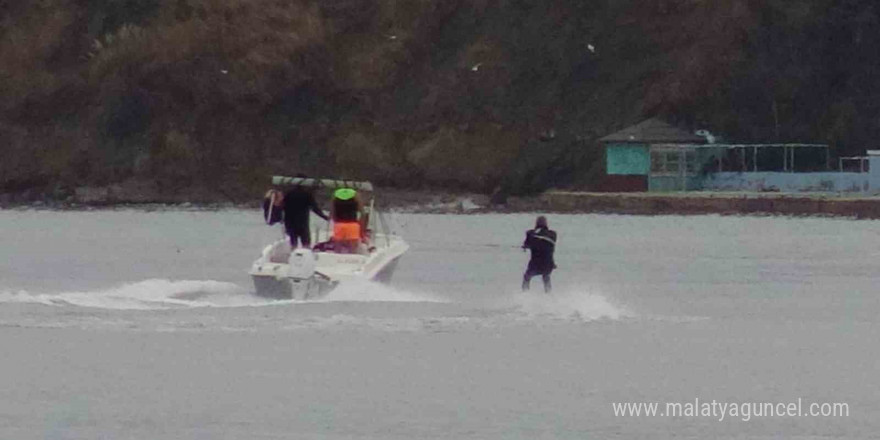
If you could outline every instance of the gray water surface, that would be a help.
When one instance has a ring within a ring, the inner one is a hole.
[[[874,438],[880,429],[880,387],[877,380],[880,301],[877,294],[880,222],[797,218],[550,215],[550,226],[560,234],[553,295],[544,295],[536,278],[531,293],[519,293],[519,279],[528,257],[518,247],[534,215],[395,215],[392,225],[411,245],[390,285],[346,284],[323,300],[303,303],[255,298],[246,271],[263,246],[279,237],[280,230],[264,226],[257,211],[112,210],[84,212],[0,211],[0,439],[306,439],[763,438]],[[691,402],[695,400],[725,402],[846,402],[849,417],[673,417],[615,416],[613,402]]]

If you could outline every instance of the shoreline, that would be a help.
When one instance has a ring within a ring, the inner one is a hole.
[[[709,192],[657,193],[600,193],[557,191],[549,191],[540,197],[546,209],[559,212],[609,213],[631,215],[724,215],[836,217],[860,219],[880,219],[880,197],[866,196],[853,197],[849,194],[805,193],[731,193]]]
[[[731,193],[709,192],[665,193],[600,193],[551,190],[536,196],[522,197],[508,197],[505,204],[492,204],[489,196],[484,194],[431,191],[408,191],[389,189],[383,191],[376,204],[383,210],[389,212],[452,214],[526,213],[637,215],[643,216],[660,215],[732,215],[765,216],[832,217],[860,219],[880,219],[880,196],[854,196],[847,194],[807,193]],[[44,200],[12,202],[0,199],[0,210],[31,210],[78,211],[132,209],[148,212],[163,210],[187,210],[260,209],[262,197],[246,202],[221,201],[216,199],[194,201],[176,197],[162,198],[98,198],[88,199]]]

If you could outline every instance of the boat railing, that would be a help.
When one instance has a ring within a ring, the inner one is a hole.
[[[315,188],[326,188],[330,189],[341,188],[350,188],[373,192],[373,186],[370,182],[341,179],[293,177],[279,176],[272,176],[272,181],[273,185],[286,186],[303,186]]]
[[[377,216],[379,220],[380,228],[382,229],[383,235],[385,239],[385,243],[386,247],[390,247],[390,232],[387,221],[383,213],[379,211]]]

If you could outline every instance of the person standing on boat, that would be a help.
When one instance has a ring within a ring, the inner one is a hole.
[[[272,196],[272,200],[264,201],[264,214],[269,224],[273,224],[283,220],[286,232],[290,239],[291,247],[296,248],[298,243],[307,248],[311,247],[310,224],[310,210],[326,221],[330,218],[321,210],[314,198],[312,189],[304,185],[300,181],[290,190],[284,194],[280,204],[281,218],[271,209],[278,206],[277,198],[280,194],[276,189]],[[302,179],[307,178],[302,174],[295,176]]]
[[[545,292],[549,293],[552,289],[550,275],[556,267],[554,260],[554,254],[557,237],[556,232],[549,229],[546,217],[540,215],[536,220],[535,228],[526,232],[526,237],[522,247],[523,251],[531,250],[531,257],[523,277],[522,286],[523,291],[529,290],[531,278],[541,274]]]

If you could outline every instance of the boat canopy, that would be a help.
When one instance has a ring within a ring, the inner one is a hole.
[[[272,176],[272,184],[282,186],[295,186],[293,185],[310,186],[316,188],[326,188],[330,189],[345,188],[349,188],[372,192],[374,187],[370,182],[339,179],[290,177],[280,176]]]

